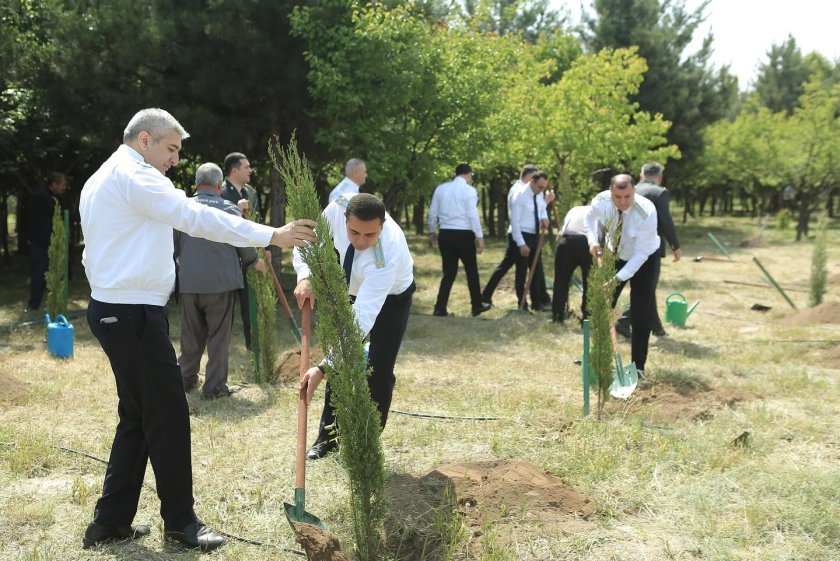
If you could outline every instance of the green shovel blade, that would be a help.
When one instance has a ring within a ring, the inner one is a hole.
[[[305,490],[302,488],[295,488],[295,505],[284,502],[284,509],[288,520],[294,532],[294,523],[304,523],[313,525],[323,530],[327,529],[320,519],[305,510],[304,505]]]

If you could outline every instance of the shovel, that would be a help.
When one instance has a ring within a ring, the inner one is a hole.
[[[544,233],[540,233],[537,246],[535,252],[534,258],[529,268],[525,286],[523,292],[519,305],[520,309],[525,309],[526,306],[526,302],[535,271],[544,242]]]
[[[276,273],[273,268],[271,261],[271,255],[267,248],[264,252],[264,258],[266,265],[272,276],[275,290],[290,324],[290,332],[298,343],[301,343],[301,330],[296,321],[288,303]]]
[[[632,362],[625,368],[622,363],[620,354],[616,352],[615,357],[616,375],[613,382],[610,387],[610,395],[615,398],[625,400],[629,398],[636,389],[638,382],[638,374],[634,363]]]
[[[298,409],[296,455],[294,506],[284,502],[284,509],[289,522],[295,532],[295,523],[304,523],[316,526],[323,530],[327,529],[320,519],[305,510],[305,463],[307,420],[308,407],[306,401],[306,392],[304,388],[299,392]],[[311,317],[311,306],[307,302],[302,308],[301,358],[300,375],[302,379],[309,367],[309,348]]]

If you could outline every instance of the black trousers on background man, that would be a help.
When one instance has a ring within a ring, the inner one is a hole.
[[[116,382],[119,419],[105,476],[102,495],[96,504],[93,521],[108,527],[130,525],[136,513],[147,461],[151,460],[158,496],[161,502],[160,512],[166,527],[181,528],[196,520],[193,505],[190,428],[188,407],[174,350],[168,335],[168,320],[164,307],[148,305],[110,304],[91,299],[87,313],[87,321],[110,361]]]
[[[649,341],[651,333],[650,316],[649,312],[654,290],[654,278],[658,257],[655,253],[650,256],[629,281],[631,286],[630,299],[632,336],[631,340],[632,358],[638,370],[644,370],[648,351]],[[622,290],[627,281],[620,283],[616,287],[612,303],[614,309]],[[616,264],[617,271],[624,267],[627,261],[619,260]]]
[[[463,262],[469,291],[472,311],[481,310],[481,291],[476,257],[475,234],[470,230],[440,229],[438,236],[438,245],[441,256],[443,274],[440,285],[434,309],[439,312],[446,312],[451,289],[458,272],[459,261]]]
[[[493,294],[499,283],[512,266],[515,266],[515,287],[517,298],[517,304],[521,302],[529,268],[536,255],[536,249],[538,241],[538,234],[522,233],[524,240],[531,252],[528,257],[521,256],[519,248],[510,233],[508,236],[508,245],[503,259],[494,271],[482,293],[482,301],[491,302]],[[543,302],[539,284],[533,280],[529,290],[532,308],[537,307]],[[541,266],[541,258],[534,276],[536,277]]]
[[[561,236],[555,251],[553,299],[552,311],[553,321],[561,323],[565,320],[566,309],[570,283],[574,270],[580,266],[583,281],[583,293],[581,301],[582,320],[588,317],[586,298],[587,294],[588,277],[592,262],[592,258],[586,236],[574,234]]]
[[[30,242],[29,246],[30,266],[30,297],[26,308],[32,310],[37,309],[41,305],[45,291],[46,285],[45,275],[47,271],[49,262],[48,255],[48,246],[41,245]]]
[[[408,289],[398,295],[388,295],[369,334],[370,347],[369,345],[368,364],[372,370],[368,378],[368,384],[372,400],[376,403],[381,419],[381,425],[384,430],[387,421],[395,382],[394,367],[408,321],[413,295],[417,287],[413,282]],[[326,386],[324,408],[322,412],[316,444],[329,441],[332,437],[328,428],[336,422],[335,409],[331,403],[331,389],[329,381]]]

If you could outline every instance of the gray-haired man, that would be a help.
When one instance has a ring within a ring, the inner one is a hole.
[[[282,247],[300,246],[315,240],[313,220],[298,220],[279,229],[260,225],[192,201],[164,175],[169,169],[178,164],[182,141],[189,136],[175,118],[163,109],[143,109],[132,118],[123,133],[123,143],[85,184],[80,197],[81,222],[86,244],[82,261],[92,291],[86,321],[109,359],[116,382],[119,420],[113,442],[102,493],[82,541],[85,548],[109,541],[131,539],[150,533],[148,525],[133,525],[148,460],[152,463],[166,538],[206,552],[222,545],[226,539],[203,524],[194,513],[189,412],[178,365],[169,336],[165,305],[173,289],[175,279],[173,230],[240,247],[274,245]]]
[[[202,393],[206,399],[228,396],[233,392],[227,387],[229,350],[234,304],[238,291],[243,288],[243,270],[252,266],[261,272],[265,272],[265,265],[253,247],[236,248],[230,245],[195,237],[175,231],[175,252],[179,265],[179,283],[181,322],[179,362],[185,391],[190,392],[197,384],[201,358],[206,347],[208,356]],[[241,211],[236,205],[221,197],[223,175],[220,167],[212,163],[204,163],[196,171],[194,202],[241,217]]]
[[[328,202],[332,202],[343,194],[359,193],[361,187],[365,184],[367,177],[367,171],[366,164],[362,159],[352,158],[345,163],[345,176],[339,184],[333,189],[328,198]]]

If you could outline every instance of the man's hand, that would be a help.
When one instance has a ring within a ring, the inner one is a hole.
[[[602,249],[600,245],[598,244],[592,244],[589,248],[590,253],[592,257],[596,259],[600,257],[602,253]]]
[[[241,199],[237,202],[237,206],[242,213],[243,217],[247,217],[250,211],[250,207],[248,199]]]
[[[287,248],[294,246],[301,247],[316,240],[314,229],[316,225],[314,221],[307,219],[298,219],[279,228],[275,228],[270,244],[278,247]]]
[[[476,240],[477,248],[476,250],[477,254],[482,254],[485,248],[484,239],[482,238],[477,238]]]
[[[312,292],[311,282],[307,279],[302,279],[297,285],[293,293],[296,299],[299,309],[303,309],[306,304],[308,300],[310,305],[314,310],[314,296]]]
[[[519,251],[521,256],[523,257],[527,257],[529,256],[531,251],[529,246],[526,243],[525,245],[519,246]]]
[[[433,247],[437,246],[438,244],[438,237],[436,233],[431,233],[430,236],[429,241],[429,245]]]
[[[541,229],[546,230],[549,228],[549,221],[546,217],[546,219],[542,219],[540,222]]]
[[[265,273],[267,269],[266,270],[266,265],[264,261],[263,260],[259,260],[253,265],[253,269],[261,273]]]
[[[681,258],[681,253],[680,249],[674,249],[673,251],[674,259],[673,257],[673,262],[676,262],[680,260]]]
[[[325,376],[317,366],[313,366],[308,369],[300,381],[298,389],[300,395],[305,396],[306,404],[309,405],[318,386]]]
[[[550,204],[556,199],[556,195],[554,190],[547,190],[544,196],[546,204]]]

